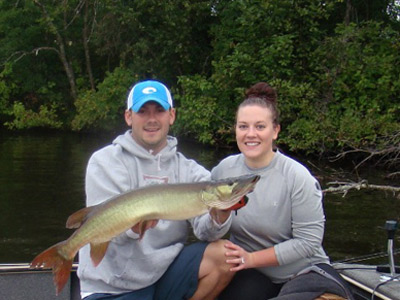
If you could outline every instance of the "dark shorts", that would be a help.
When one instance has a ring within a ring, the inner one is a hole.
[[[203,255],[208,243],[202,242],[197,243],[185,247],[167,270],[166,272],[157,283],[156,286],[155,300],[172,300],[187,299],[193,296],[193,295],[197,289],[198,284],[199,270]]]
[[[166,271],[159,281],[152,285],[143,289],[122,294],[115,295],[113,294],[94,294],[84,298],[86,300],[100,300],[98,299],[110,300],[177,300],[191,298],[197,289],[200,264],[205,250],[209,243],[198,242],[187,246],[183,248],[183,249]]]
[[[350,299],[354,299],[346,283],[334,269],[330,265],[324,264],[318,264],[318,267],[330,275],[324,276],[313,271],[308,272],[302,275],[297,276],[283,284],[276,284],[263,274],[254,269],[247,269],[237,272],[235,276],[229,285],[219,296],[218,300],[264,300],[268,299],[279,300],[305,300],[314,299],[325,293],[332,293]]]
[[[256,269],[245,269],[236,273],[233,279],[223,292],[218,296],[218,300],[264,300],[272,298],[278,294],[283,284],[275,284],[267,277]]]

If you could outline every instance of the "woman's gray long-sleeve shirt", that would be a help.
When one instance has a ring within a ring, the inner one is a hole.
[[[308,266],[319,263],[329,263],[329,259],[322,248],[325,220],[322,203],[322,191],[318,182],[303,165],[277,151],[269,165],[265,168],[253,169],[246,166],[243,154],[229,156],[219,163],[212,171],[212,179],[219,179],[247,174],[257,174],[262,176],[257,184],[254,192],[248,195],[249,200],[246,206],[238,211],[233,217],[231,229],[231,241],[250,252],[274,247],[277,258],[280,266],[259,268],[260,271],[277,283],[286,281]]]

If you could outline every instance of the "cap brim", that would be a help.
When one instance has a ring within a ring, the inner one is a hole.
[[[156,99],[154,97],[148,96],[150,97],[144,97],[134,104],[131,109],[135,112],[138,112],[143,105],[148,102],[155,102],[162,106],[165,110],[168,110],[170,107],[169,103],[166,103],[166,102],[162,100]]]

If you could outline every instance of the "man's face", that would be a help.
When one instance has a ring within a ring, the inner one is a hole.
[[[146,102],[140,109],[137,113],[136,113],[131,110],[126,110],[125,115],[125,119],[127,123],[132,129],[132,136],[137,143],[148,150],[152,150],[154,155],[162,150],[162,148],[166,146],[167,142],[166,138],[170,127],[175,122],[175,110],[172,108],[168,110],[164,110],[164,108],[155,102]]]

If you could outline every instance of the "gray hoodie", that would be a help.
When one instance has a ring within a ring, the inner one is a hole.
[[[182,249],[188,237],[189,231],[191,225],[196,236],[199,240],[213,241],[223,237],[229,229],[231,218],[221,226],[212,220],[209,214],[204,215],[187,221],[174,221],[160,220],[155,228],[146,231],[143,238],[139,241],[139,236],[130,230],[112,239],[105,256],[102,261],[97,267],[93,266],[90,257],[88,244],[79,251],[79,260],[78,275],[80,279],[82,297],[95,293],[121,293],[144,288],[156,282],[163,274]],[[132,189],[153,184],[204,181],[210,179],[210,173],[206,169],[177,151],[177,139],[168,135],[168,145],[158,155],[153,155],[134,141],[129,130],[123,135],[118,136],[111,145],[105,147],[94,153],[88,162],[86,177],[86,188],[87,206],[95,205],[104,201],[115,195]]]

